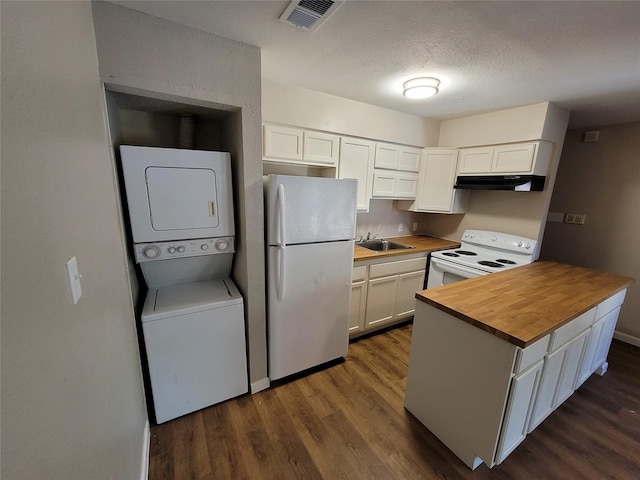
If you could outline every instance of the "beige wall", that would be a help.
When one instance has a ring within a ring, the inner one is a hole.
[[[569,112],[549,103],[543,103],[535,105],[522,107],[442,122],[440,134],[440,146],[454,146],[459,147],[536,140],[547,140],[555,144],[544,192],[471,191],[468,208],[465,215],[413,214],[413,221],[419,223],[418,232],[454,240],[460,240],[465,229],[482,229],[510,233],[542,241],[546,217],[553,189],[555,174],[562,149],[569,116]]]
[[[1,335],[2,375],[2,454],[1,475],[3,479],[140,479],[145,441],[148,437],[137,343],[127,277],[125,251],[114,189],[114,174],[108,145],[91,10],[89,2],[1,2],[2,62],[2,331]],[[77,305],[72,305],[64,264],[72,256],[77,257],[84,294]]]
[[[567,135],[550,208],[552,212],[577,213],[586,214],[585,225],[576,225],[548,222],[544,239],[541,258],[608,271],[636,278],[636,282],[629,288],[619,318],[617,329],[618,335],[621,339],[640,345],[640,253],[638,237],[640,232],[640,146],[640,122],[600,128],[599,142],[583,142],[584,130],[570,130]]]
[[[236,196],[237,250],[234,266],[234,278],[244,298],[248,327],[250,380],[253,385],[263,385],[267,381],[263,217],[261,147],[260,49],[182,26],[112,4],[98,2],[93,4],[94,18],[101,76],[108,88],[117,91],[216,109],[239,110],[241,119],[237,126],[232,151]]]
[[[423,147],[437,145],[440,123],[435,121],[319,92],[263,80],[262,85],[262,121],[276,123],[376,140]]]

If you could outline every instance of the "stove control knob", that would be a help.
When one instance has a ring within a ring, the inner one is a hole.
[[[176,248],[172,246],[168,248],[168,252],[171,254],[175,253],[176,249]]]
[[[497,242],[498,238],[497,240],[497,236],[493,235],[495,236],[492,236],[491,241],[493,242]]]
[[[476,237],[475,236],[475,233],[471,233],[470,236],[472,238]]]
[[[179,246],[178,248],[177,246],[177,251],[181,253],[183,253],[185,251],[185,247],[183,246]]]
[[[531,247],[532,246],[528,243],[527,243],[524,245],[525,249],[530,249]]]
[[[160,250],[157,246],[153,245],[150,245],[143,248],[142,253],[143,256],[150,259],[154,259],[160,255]]]
[[[522,241],[518,241],[517,244],[518,247],[522,247],[523,246],[523,242]]]
[[[207,250],[209,247],[209,245],[207,244],[203,244],[200,246],[201,250]]]

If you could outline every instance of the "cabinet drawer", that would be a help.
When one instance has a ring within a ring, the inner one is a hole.
[[[619,292],[605,300],[596,307],[595,319],[597,320],[601,318],[614,309],[622,304],[624,300],[626,293],[626,289]]]
[[[542,360],[547,353],[550,339],[550,335],[547,335],[524,349],[519,349],[517,353],[516,360],[514,367],[514,373],[517,374],[525,370],[538,361]]]
[[[551,352],[578,336],[582,331],[587,329],[591,324],[592,326],[595,317],[596,307],[595,307],[581,315],[567,324],[557,329],[552,335],[549,350]]]
[[[354,266],[353,269],[352,278],[352,282],[361,281],[366,279],[367,275],[367,267],[365,266]]]
[[[393,275],[426,269],[426,258],[417,258],[408,260],[388,262],[384,263],[376,264],[370,266],[369,277],[371,278],[375,278]]]

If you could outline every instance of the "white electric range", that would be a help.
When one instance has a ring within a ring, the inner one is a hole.
[[[531,263],[538,257],[538,241],[505,233],[480,230],[465,230],[459,248],[432,252],[428,277],[427,288],[431,288],[513,268]]]

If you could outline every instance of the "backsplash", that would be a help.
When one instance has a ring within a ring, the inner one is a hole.
[[[379,237],[391,237],[411,235],[412,217],[411,212],[397,209],[393,200],[370,200],[370,209],[368,213],[358,213],[356,221],[356,239],[360,236],[366,237],[369,231],[371,236],[376,235]]]

